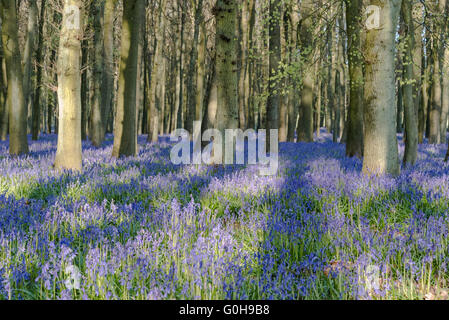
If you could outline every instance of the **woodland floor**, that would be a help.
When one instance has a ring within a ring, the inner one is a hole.
[[[417,165],[403,171],[399,177],[364,177],[361,172],[361,160],[345,158],[343,145],[332,143],[329,135],[323,133],[315,144],[283,143],[280,147],[280,168],[277,176],[260,177],[256,166],[229,166],[225,168],[202,166],[176,166],[170,163],[170,145],[166,136],[157,144],[145,144],[145,137],[139,137],[140,152],[137,157],[116,160],[111,158],[112,136],[108,136],[104,147],[96,150],[88,142],[83,145],[83,173],[56,172],[52,169],[57,139],[55,135],[42,136],[40,142],[30,142],[31,155],[15,158],[9,158],[7,141],[0,144],[0,299],[322,299],[448,299],[449,225],[449,164],[443,162],[446,146],[420,145]],[[79,287],[73,277],[74,266],[80,273]],[[400,143],[400,157],[405,149]]]

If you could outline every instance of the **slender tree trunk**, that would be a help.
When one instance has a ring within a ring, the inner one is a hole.
[[[204,92],[205,72],[205,65],[207,45],[207,39],[205,22],[201,18],[200,33],[200,38],[198,50],[197,72],[196,87],[195,112],[195,121],[202,121],[203,117],[202,113],[203,111]]]
[[[293,77],[289,78],[290,83],[288,103],[288,126],[287,139],[290,143],[295,141],[296,124],[297,121],[298,97]],[[299,23],[298,6],[298,2],[292,2],[290,9],[290,21],[289,25],[290,29],[289,54],[290,63],[293,64],[296,60],[296,54],[294,57],[293,53],[297,50],[298,46],[298,27]]]
[[[104,0],[97,0],[91,3],[92,8],[94,36],[93,41],[94,58],[92,72],[92,90],[93,92],[91,102],[89,129],[89,137],[92,143],[96,147],[100,147],[104,140],[104,127],[103,123],[104,119],[102,113],[102,98],[101,100],[102,92],[102,88],[104,64],[103,59],[104,49],[103,36]]]
[[[144,2],[137,0],[127,0],[124,5],[122,28],[121,55],[117,102],[117,109],[115,121],[114,142],[112,156],[117,158],[121,156],[135,156],[137,153],[136,103],[136,92],[139,42],[141,29],[141,20],[142,16],[141,11],[145,9]]]
[[[5,142],[8,138],[8,120],[7,95],[7,79],[6,74],[7,74],[5,61],[3,58],[4,54],[2,45],[0,40],[0,140]],[[1,28],[0,33],[1,35]]]
[[[339,31],[338,54],[338,88],[337,92],[338,102],[338,116],[339,122],[338,129],[338,138],[340,143],[344,143],[345,139],[344,134],[345,136],[346,112],[346,67],[345,58],[346,54],[345,49],[345,33],[343,11],[339,18]]]
[[[418,143],[422,143],[424,134],[424,125],[425,121],[424,116],[424,105],[422,102],[422,83],[423,53],[422,41],[423,27],[423,6],[421,2],[414,2],[412,5],[412,13],[414,32],[415,43],[412,48],[413,62],[413,79],[414,77],[413,89],[415,109],[418,119]]]
[[[270,10],[269,33],[269,79],[268,90],[266,124],[267,133],[271,129],[279,129],[279,116],[280,94],[280,83],[277,77],[281,60],[281,45],[280,22],[281,13],[282,9],[280,0],[270,0]],[[269,139],[267,139],[267,144],[269,147]]]
[[[81,125],[81,85],[80,62],[82,31],[82,22],[83,20],[81,16],[82,0],[65,0],[63,16],[60,35],[59,54],[57,65],[58,79],[58,92],[59,112],[58,141],[55,162],[55,168],[62,169],[82,170],[82,164]]]
[[[26,40],[24,51],[23,62],[23,69],[24,73],[23,86],[25,105],[28,110],[28,117],[30,121],[28,121],[28,127],[30,127],[33,134],[33,140],[37,140],[36,128],[32,126],[32,105],[31,101],[32,85],[32,72],[33,74],[32,61],[33,55],[35,51],[35,40],[37,31],[38,21],[38,15],[37,0],[30,0],[29,3],[28,22]],[[37,131],[39,131],[40,126],[38,121]]]
[[[449,109],[449,48],[444,48],[443,63],[443,69],[442,92],[442,108],[440,128],[440,135],[441,143],[447,143],[447,129],[448,129],[447,125]]]
[[[43,30],[45,19],[46,0],[42,0],[41,5],[39,22],[38,33],[38,44],[36,54],[36,62],[37,66],[36,79],[36,86],[34,96],[34,100],[32,106],[32,139],[37,141],[39,132],[40,124],[40,114],[42,110],[40,101],[41,99],[42,75],[43,55],[43,43],[44,39]]]
[[[104,68],[102,86],[102,100],[101,105],[103,132],[102,134],[103,138],[108,130],[108,123],[113,123],[111,118],[114,101],[114,82],[115,70],[116,70],[114,62],[114,22],[117,0],[106,0],[104,10],[104,24],[103,22],[104,34],[103,38],[104,44],[104,49],[103,58]]]
[[[440,49],[442,60],[440,63],[442,70],[442,103],[441,107],[440,128],[440,142],[445,144],[447,141],[447,125],[449,109],[449,49],[446,44],[446,46],[442,45]],[[446,43],[448,39],[448,31],[447,24],[449,13],[449,9],[447,5],[447,1],[442,1],[441,5],[445,5],[442,26],[441,38],[440,42]]]
[[[190,54],[190,58],[189,67],[187,75],[187,112],[185,124],[185,129],[192,134],[193,128],[193,121],[202,120],[196,117],[201,115],[197,114],[197,110],[196,101],[196,78],[198,74],[196,70],[198,59],[198,48],[200,28],[203,18],[203,0],[196,0],[197,5],[195,9],[194,32],[193,34],[192,47]]]
[[[88,118],[87,114],[88,106],[88,79],[87,75],[88,53],[88,40],[83,38],[82,45],[82,51],[81,56],[82,54],[81,63],[82,70],[81,79],[81,109],[82,107],[81,116],[81,136],[83,141],[87,139],[87,124]]]
[[[177,106],[177,114],[176,119],[177,117],[176,126],[177,128],[181,128],[184,122],[183,121],[184,89],[184,63],[183,65],[184,57],[184,52],[183,48],[185,47],[184,38],[184,26],[186,18],[186,14],[181,0],[180,1],[179,7],[181,18],[180,32],[179,59],[179,80],[179,87],[177,90],[179,96]]]
[[[442,108],[441,104],[442,102],[441,73],[441,62],[440,57],[441,47],[442,47],[440,38],[443,31],[444,21],[442,18],[446,8],[446,0],[438,0],[438,6],[434,3],[432,4],[432,9],[434,16],[434,20],[432,33],[433,37],[433,46],[432,50],[433,66],[432,100],[430,112],[429,144],[439,144],[441,140],[440,137],[440,127]]]
[[[7,100],[7,106],[9,109],[9,132],[10,136],[9,147],[9,151],[11,155],[18,155],[28,153],[27,128],[27,112],[23,88],[23,76],[21,64],[21,57],[18,38],[18,31],[15,0],[1,0],[2,34],[3,49],[7,72],[8,89]]]
[[[403,85],[404,95],[403,100],[404,104],[405,126],[406,135],[404,159],[403,160],[404,165],[414,165],[417,158],[418,136],[418,122],[415,101],[413,94],[414,90],[413,80],[414,80],[413,52],[412,50],[415,45],[414,34],[415,36],[414,24],[412,16],[412,0],[402,0],[402,14],[405,26],[405,45]]]
[[[362,0],[346,0],[346,18],[348,38],[348,56],[350,84],[349,89],[349,108],[347,126],[348,127],[346,143],[346,155],[349,157],[357,157],[361,159],[363,155],[363,87],[364,83],[363,66],[363,60],[361,48],[361,43],[360,26],[362,18]]]
[[[205,130],[210,129],[214,128],[217,122],[216,120],[217,110],[217,90],[218,92],[216,75],[215,71],[212,71],[212,77],[210,86],[211,86],[209,93],[208,102],[206,107],[206,111],[203,118],[202,127],[202,132],[207,131]]]
[[[154,56],[154,62],[151,71],[150,94],[150,105],[147,122],[148,126],[148,141],[154,142],[158,142],[158,135],[160,126],[159,122],[164,120],[160,120],[161,105],[162,101],[160,95],[161,91],[158,85],[159,81],[155,81],[161,76],[161,70],[163,66],[163,51],[165,28],[165,21],[164,12],[166,5],[166,0],[161,0],[161,7],[158,13],[158,26],[155,33],[156,35],[156,45]]]
[[[395,36],[401,4],[401,0],[392,0],[386,1],[374,0],[369,3],[378,6],[380,10],[381,23],[380,28],[376,28],[366,31],[366,39],[364,49],[364,54],[366,66],[364,93],[364,123],[365,127],[364,134],[364,150],[363,173],[368,174],[386,174],[398,175],[400,170],[398,156],[398,148],[395,127],[395,112],[394,107],[395,103],[395,65],[394,61],[395,51]]]
[[[398,90],[397,90],[396,111],[396,132],[399,134],[403,133],[403,94],[401,81],[400,77],[398,77],[397,82],[397,86]],[[400,66],[402,70],[402,63]]]
[[[302,0],[300,10],[302,18],[301,18],[299,34],[301,43],[302,58],[304,62],[303,79],[303,86],[301,90],[301,95],[300,116],[297,133],[298,142],[313,142],[313,90],[314,78],[311,60],[313,56],[313,33],[314,27],[312,19],[314,8],[314,1],[310,0]]]

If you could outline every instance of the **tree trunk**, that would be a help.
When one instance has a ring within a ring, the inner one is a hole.
[[[100,147],[104,140],[104,126],[103,122],[104,120],[102,112],[102,98],[101,100],[102,92],[103,72],[104,68],[103,55],[104,51],[103,34],[104,6],[105,5],[103,0],[97,0],[91,3],[92,8],[94,36],[93,39],[94,58],[92,72],[92,95],[90,112],[89,131],[89,137],[92,143],[96,147]]]
[[[112,112],[114,101],[114,78],[115,74],[114,53],[114,22],[117,0],[106,0],[104,10],[104,21],[103,25],[104,33],[103,37],[104,45],[104,49],[103,58],[104,68],[102,86],[101,106],[103,131],[103,140],[108,128],[108,123],[112,123]]]
[[[57,65],[58,79],[58,92],[59,112],[58,141],[55,162],[55,168],[62,169],[82,170],[82,164],[81,125],[81,95],[80,52],[81,54],[82,24],[81,9],[83,4],[81,0],[65,0],[63,16],[60,35],[59,54]]]
[[[37,141],[39,132],[40,124],[40,114],[42,110],[40,101],[41,97],[42,77],[43,51],[43,43],[44,39],[43,30],[45,19],[46,0],[42,0],[41,5],[39,22],[38,33],[38,44],[36,54],[37,73],[36,74],[36,86],[34,96],[34,100],[32,106],[32,139]]]
[[[81,56],[82,54],[81,61],[81,66],[82,70],[81,79],[81,109],[82,107],[81,116],[81,136],[83,141],[87,139],[87,124],[88,118],[87,114],[88,106],[88,79],[87,75],[88,53],[88,39],[83,39],[82,43]]]
[[[267,110],[266,121],[266,128],[268,133],[272,129],[279,129],[279,116],[280,94],[280,81],[277,77],[279,73],[279,67],[281,60],[281,42],[280,25],[281,9],[282,11],[281,1],[277,0],[270,0],[270,9],[269,32],[269,75],[268,94],[266,110]],[[267,139],[267,150],[269,150],[269,139]]]
[[[27,128],[27,112],[23,88],[23,77],[21,63],[21,57],[18,38],[18,31],[15,0],[1,0],[2,30],[2,37],[4,56],[7,72],[8,89],[7,100],[7,106],[9,110],[9,132],[10,136],[9,147],[9,151],[11,155],[18,155],[28,153]]]
[[[236,0],[217,0],[214,12],[216,19],[216,58],[215,62],[217,82],[217,103],[216,128],[221,131],[223,138],[225,129],[235,129],[239,128],[238,105],[237,49],[236,32],[237,6],[238,4]],[[224,138],[222,139],[223,160],[225,158]]]
[[[2,46],[0,40],[0,140],[5,142],[8,138],[8,119],[7,96],[7,87],[6,66],[5,61],[3,58],[4,55]],[[1,28],[0,33],[1,35]]]
[[[196,0],[197,5],[195,9],[194,32],[193,34],[192,47],[190,54],[190,58],[189,67],[187,75],[187,113],[184,125],[186,130],[192,134],[193,128],[193,121],[201,121],[201,118],[196,118],[201,114],[197,114],[196,98],[196,78],[198,75],[196,71],[197,67],[198,57],[198,47],[200,28],[203,18],[203,0]]]
[[[296,124],[297,120],[298,97],[297,92],[295,86],[295,82],[292,76],[289,77],[290,84],[288,102],[288,126],[287,139],[290,143],[295,141]],[[289,9],[290,11],[290,17],[289,26],[290,30],[289,49],[289,62],[292,64],[296,62],[296,56],[292,55],[298,49],[298,27],[299,23],[298,8],[298,3],[294,1]]]
[[[449,109],[449,48],[446,47],[444,50],[443,61],[443,70],[442,93],[442,108],[440,128],[440,137],[441,143],[447,143],[447,129],[448,129],[447,125]]]
[[[206,27],[205,22],[201,18],[200,31],[200,37],[198,49],[197,71],[196,86],[195,113],[195,121],[202,121],[203,117],[202,113],[203,111],[204,92],[205,72],[205,65],[207,45],[207,40]]]
[[[415,45],[414,34],[415,36],[414,23],[412,17],[412,5],[411,0],[402,0],[402,14],[405,26],[405,43],[403,85],[404,94],[403,99],[406,137],[405,142],[405,150],[403,162],[405,166],[415,164],[417,158],[418,136],[418,123],[414,95],[414,87],[413,83],[414,77],[413,54],[412,50]]]
[[[32,75],[33,71],[32,64],[32,60],[35,49],[35,41],[38,23],[38,15],[37,0],[30,0],[29,3],[28,21],[26,41],[24,50],[23,65],[24,76],[23,85],[24,97],[25,101],[25,105],[28,111],[29,120],[29,126],[31,129],[33,140],[37,140],[38,135],[40,127],[39,119],[37,119],[37,125],[32,122],[32,117],[35,117],[32,111],[31,95],[32,89]],[[42,5],[45,6],[45,3]]]
[[[303,78],[303,85],[301,93],[300,116],[297,133],[298,142],[313,142],[313,87],[314,83],[313,66],[311,62],[313,55],[313,35],[314,25],[312,19],[314,8],[314,1],[310,0],[302,0],[300,10],[302,18],[301,18],[299,34],[301,45],[302,58],[304,63]]]
[[[412,5],[412,13],[414,32],[415,43],[412,48],[413,62],[413,77],[414,79],[413,88],[415,111],[417,113],[418,121],[418,143],[423,143],[424,131],[425,124],[424,113],[424,105],[422,102],[422,92],[421,88],[422,84],[423,54],[422,40],[423,28],[423,6],[421,2],[414,2]]]
[[[361,159],[363,155],[363,85],[364,81],[363,68],[363,59],[361,49],[361,43],[360,26],[362,18],[362,0],[346,0],[346,18],[348,38],[348,56],[350,84],[349,89],[349,106],[347,126],[346,153],[347,157],[357,157]]]
[[[365,127],[364,134],[364,150],[363,173],[368,174],[389,174],[396,175],[400,173],[397,139],[395,129],[395,65],[394,61],[395,51],[395,38],[401,2],[400,0],[391,0],[387,1],[373,0],[370,4],[380,7],[380,28],[366,30],[366,39],[364,49],[364,54],[366,65],[366,76],[364,90],[364,108],[364,123]]]
[[[184,9],[183,0],[180,0],[179,8],[181,19],[180,32],[179,30],[180,36],[179,53],[178,58],[179,56],[179,72],[177,81],[179,81],[179,87],[177,87],[177,93],[178,95],[176,109],[177,107],[176,118],[176,128],[182,128],[183,124],[183,112],[184,98],[183,100],[184,94],[184,65],[183,61],[184,57],[184,52],[183,48],[185,47],[184,38],[184,26],[186,18],[186,13]]]
[[[161,7],[158,13],[158,25],[155,32],[156,36],[155,45],[154,62],[151,70],[150,95],[150,105],[147,122],[148,128],[148,141],[154,142],[158,141],[159,128],[160,126],[159,122],[164,120],[160,120],[161,105],[162,101],[160,95],[160,87],[156,79],[160,80],[161,70],[163,66],[163,51],[165,28],[165,21],[164,12],[166,5],[166,0],[161,0]]]
[[[137,154],[136,101],[137,72],[138,62],[138,53],[141,28],[141,11],[145,9],[144,2],[137,0],[127,0],[124,5],[122,28],[121,56],[118,89],[116,118],[115,119],[114,142],[112,156],[117,158],[123,156],[134,156]]]
[[[431,3],[434,16],[433,27],[432,33],[433,37],[432,41],[433,45],[432,51],[433,65],[433,74],[432,93],[431,97],[432,101],[430,112],[429,144],[439,144],[441,140],[440,135],[441,132],[440,127],[442,107],[441,68],[441,61],[440,56],[442,45],[440,38],[443,32],[444,24],[445,24],[443,18],[446,7],[446,0],[440,0],[437,7],[437,3]]]

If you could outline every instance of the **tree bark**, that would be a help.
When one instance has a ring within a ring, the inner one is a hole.
[[[414,24],[412,16],[412,4],[411,0],[402,0],[402,12],[405,28],[405,42],[403,83],[403,90],[404,94],[403,99],[404,107],[405,129],[406,133],[404,158],[403,160],[404,166],[415,164],[417,158],[418,136],[418,122],[414,95],[414,86],[413,82],[414,78],[413,53],[412,49],[415,45],[414,34],[415,36]]]
[[[294,78],[290,75],[290,84],[288,102],[288,124],[287,141],[292,142],[296,141],[295,140],[296,124],[297,120],[298,102],[297,103],[298,98],[297,89],[296,91]],[[296,54],[294,57],[293,53],[297,50],[298,46],[298,27],[299,23],[298,8],[298,3],[294,1],[291,3],[290,12],[289,26],[290,30],[289,53],[289,62],[292,64],[296,62]]]
[[[96,147],[100,147],[104,140],[104,126],[103,121],[104,121],[102,109],[102,89],[104,65],[103,57],[104,51],[103,32],[104,10],[105,4],[103,0],[97,0],[91,3],[92,8],[94,36],[93,39],[93,48],[94,52],[93,56],[92,83],[92,94],[89,127],[89,137],[92,143]]]
[[[348,38],[348,57],[350,85],[349,88],[349,106],[347,126],[346,153],[347,157],[357,157],[361,159],[363,155],[363,87],[364,83],[363,66],[363,60],[361,48],[361,37],[360,32],[362,13],[362,0],[346,0],[346,18]]]
[[[364,47],[364,52],[366,67],[366,75],[364,89],[364,108],[364,149],[363,172],[367,174],[385,174],[398,175],[400,171],[398,156],[398,148],[395,127],[395,65],[394,61],[395,51],[395,37],[401,3],[401,0],[392,0],[386,1],[374,0],[369,3],[380,7],[380,28],[366,30],[366,39]]]
[[[160,118],[162,98],[160,96],[160,87],[159,83],[156,79],[160,79],[161,74],[163,66],[163,51],[165,28],[165,21],[164,12],[166,5],[166,0],[161,0],[161,7],[158,13],[158,25],[156,31],[155,49],[153,66],[151,70],[150,95],[150,104],[147,123],[148,127],[148,141],[154,142],[158,141],[159,128],[160,126],[159,122],[164,120]]]
[[[421,2],[414,2],[412,5],[412,16],[413,20],[414,34],[415,42],[412,48],[413,62],[413,77],[414,79],[413,88],[415,111],[417,113],[418,121],[418,144],[423,142],[425,122],[424,115],[424,105],[422,102],[422,79],[423,57],[422,37],[423,31],[423,6]]]
[[[6,64],[4,59],[4,55],[3,46],[0,40],[0,140],[5,142],[8,138],[8,119],[9,111],[8,113],[7,94],[7,77]],[[0,26],[0,35],[1,33],[1,23]],[[1,9],[1,1],[0,3],[0,11]]]
[[[121,57],[117,101],[117,108],[115,121],[114,140],[112,156],[117,158],[123,156],[135,156],[137,153],[137,144],[136,97],[137,75],[139,42],[141,29],[141,11],[144,10],[144,2],[137,0],[127,0],[124,4],[122,30]]]
[[[82,169],[81,121],[81,85],[80,62],[82,31],[82,22],[83,20],[81,16],[82,0],[65,0],[60,36],[58,63],[57,61],[59,114],[58,139],[57,150],[55,160],[55,167],[59,169],[69,169],[78,171]]]
[[[238,86],[237,63],[237,45],[236,38],[237,0],[217,0],[214,12],[216,19],[216,58],[215,63],[217,82],[217,103],[216,128],[221,131],[223,138],[225,129],[236,129],[239,127],[238,106]],[[222,139],[223,160],[225,156],[224,139]]]
[[[313,64],[310,63],[313,56],[313,33],[314,27],[312,17],[314,9],[313,5],[315,1],[309,0],[302,0],[300,6],[301,18],[299,34],[301,45],[302,58],[304,63],[303,78],[303,85],[301,92],[300,116],[297,133],[298,142],[313,142],[313,87],[314,83],[313,68]]]
[[[25,103],[25,98],[23,88],[23,76],[21,64],[21,55],[19,47],[16,8],[15,0],[1,0],[2,30],[2,37],[4,56],[7,72],[8,89],[7,100],[7,107],[9,110],[9,151],[11,155],[18,155],[28,153],[27,128],[27,111]]]
[[[184,125],[186,130],[192,134],[193,128],[193,121],[201,121],[200,112],[196,103],[196,98],[197,88],[196,86],[198,74],[197,72],[198,54],[198,45],[199,41],[200,27],[202,23],[203,17],[203,0],[196,0],[197,5],[195,9],[194,32],[193,34],[192,47],[190,54],[190,58],[189,67],[187,75],[187,111],[186,120]]]
[[[431,97],[432,101],[430,112],[429,144],[439,144],[441,140],[440,133],[440,127],[442,108],[441,104],[442,102],[441,73],[441,63],[440,56],[441,50],[440,37],[443,31],[444,23],[443,18],[446,7],[446,0],[438,0],[438,5],[434,3],[432,5],[432,9],[434,17],[432,34],[433,38],[432,56],[433,60],[433,72],[432,95]]]
[[[38,33],[38,44],[36,54],[36,62],[37,66],[36,79],[36,86],[34,96],[34,100],[32,106],[32,139],[37,141],[39,132],[40,124],[40,115],[42,110],[40,101],[41,97],[42,77],[43,53],[43,42],[44,40],[43,29],[45,21],[46,0],[42,0],[41,3],[39,22]]]
[[[281,44],[280,23],[280,19],[282,10],[281,1],[277,0],[270,0],[269,40],[269,75],[268,94],[266,110],[266,128],[268,133],[272,129],[279,129],[279,116],[280,94],[280,81],[278,78],[280,62],[281,62]],[[269,139],[267,139],[267,150],[269,150]]]
[[[34,117],[34,111],[35,111],[32,107],[31,99],[32,87],[32,75],[33,71],[32,64],[32,60],[35,49],[35,40],[37,31],[36,29],[38,25],[38,15],[37,0],[30,0],[29,5],[28,20],[27,33],[23,59],[23,69],[24,73],[23,88],[24,93],[25,105],[28,111],[29,120],[29,126],[31,129],[33,140],[37,140],[38,135],[40,127],[39,119],[37,119],[37,125],[32,121],[32,117]]]

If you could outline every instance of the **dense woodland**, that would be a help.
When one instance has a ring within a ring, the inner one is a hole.
[[[449,3],[445,1],[385,0],[0,0],[1,32],[0,65],[0,299],[158,299],[219,300],[404,299],[449,300],[449,167],[448,136],[449,90]],[[214,152],[213,162],[178,163],[171,156],[179,145],[209,148],[196,140],[200,123],[202,132],[218,132],[211,145],[219,147],[223,131],[231,129],[248,138],[248,144],[235,143],[236,151],[248,151],[248,161],[230,165]],[[256,129],[259,163],[250,163],[250,152]],[[276,173],[262,175],[266,159],[276,159]],[[278,133],[280,143],[262,141],[266,129]],[[168,308],[167,316],[183,314],[176,308]]]
[[[448,1],[394,1],[224,0],[100,0],[96,1],[78,0],[1,0],[1,14],[0,139],[10,139],[10,155],[28,153],[27,133],[35,140],[43,133],[58,133],[58,147],[55,165],[62,168],[81,169],[81,140],[89,139],[95,146],[101,146],[107,133],[114,133],[113,157],[135,155],[137,151],[137,135],[144,134],[150,143],[180,127],[192,131],[193,121],[202,121],[201,128],[279,129],[280,142],[312,142],[323,126],[332,133],[334,142],[346,143],[347,156],[364,158],[364,172],[399,174],[400,169],[396,133],[404,133],[406,146],[403,164],[415,164],[418,145],[426,139],[431,144],[446,143],[449,105]],[[375,13],[368,6],[378,6],[380,27],[369,28]],[[77,16],[72,7],[79,8],[79,28],[70,28]]]

